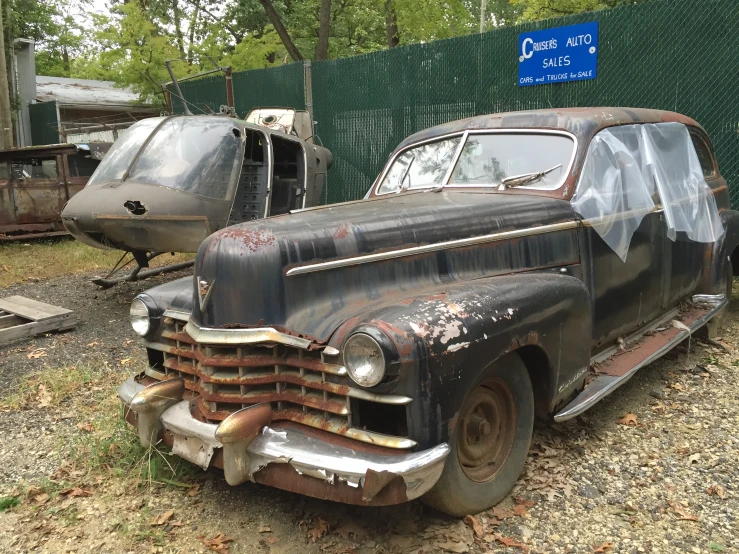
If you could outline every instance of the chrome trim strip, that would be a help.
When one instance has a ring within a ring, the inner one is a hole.
[[[357,399],[371,401],[377,403],[393,405],[407,405],[412,403],[413,399],[407,396],[391,395],[382,395],[370,392],[360,389],[350,388],[346,395],[346,396]]]
[[[219,345],[229,345],[250,344],[268,342],[274,342],[303,349],[307,349],[312,343],[309,339],[297,337],[280,332],[270,327],[243,329],[220,329],[200,327],[188,320],[185,330],[196,343]]]
[[[627,373],[619,377],[607,375],[599,376],[594,380],[573,400],[563,409],[554,416],[555,422],[562,422],[573,418],[583,413],[609,394],[627,382],[638,370],[662,357],[678,344],[690,336],[714,317],[727,305],[729,301],[725,299],[703,316],[691,324],[689,330],[683,330],[662,347],[630,369]]]
[[[189,321],[190,315],[191,317],[191,312],[186,312],[172,309],[168,309],[164,311],[163,316],[185,322]]]
[[[721,304],[725,300],[726,296],[724,293],[714,295],[708,294],[697,294],[692,297],[692,302],[696,304],[701,304],[714,306]]]
[[[370,189],[378,197],[397,193],[398,191],[379,193],[379,188],[390,168],[398,156],[410,149],[421,145],[440,141],[462,135],[462,148],[469,134],[537,134],[565,136],[573,140],[573,151],[567,171],[562,174],[566,177],[555,187],[547,187],[525,186],[529,190],[556,190],[561,187],[572,169],[578,150],[578,139],[576,135],[567,131],[530,128],[495,128],[493,129],[470,129],[462,131],[457,131],[413,143],[398,151],[393,154]],[[445,176],[445,180],[441,185],[444,188],[486,188],[497,189],[500,184],[482,185],[455,185],[447,183],[454,166],[453,164]],[[439,184],[423,187],[415,187],[409,191],[439,188]],[[459,157],[454,156],[454,165]]]
[[[506,231],[475,237],[442,242],[434,244],[406,248],[374,254],[370,254],[348,258],[299,266],[288,270],[286,276],[290,276],[381,261],[437,251],[464,247],[522,237],[539,235],[544,233],[575,229],[580,223],[574,220],[559,223],[510,231]]]

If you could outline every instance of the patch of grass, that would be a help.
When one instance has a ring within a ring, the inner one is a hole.
[[[1,259],[0,270],[0,290],[12,284],[33,278],[42,279],[97,270],[107,273],[122,255],[121,251],[96,249],[77,241],[66,239],[59,240],[40,240],[22,243],[11,243],[0,246]],[[166,254],[154,259],[151,265],[155,267],[190,260],[195,254],[177,254],[173,256]]]
[[[113,373],[109,370],[88,365],[81,365],[61,368],[48,368],[38,373],[33,374],[20,382],[12,393],[0,399],[0,410],[16,410],[37,407],[55,407],[76,393],[86,388],[88,392],[101,391],[100,386],[110,379],[110,375],[122,376]]]
[[[12,496],[5,497],[0,497],[0,512],[2,512],[19,505],[20,501],[18,497]]]
[[[81,365],[64,368],[50,368],[35,374],[20,382],[14,394],[0,400],[0,409],[13,410],[41,407],[54,407],[62,405],[64,410],[74,415],[74,424],[81,430],[70,439],[66,438],[58,444],[58,456],[64,462],[50,482],[35,484],[52,497],[61,490],[111,477],[120,479],[138,488],[162,485],[188,488],[193,477],[198,470],[196,466],[174,455],[163,445],[146,448],[141,445],[136,430],[125,421],[122,406],[116,393],[121,381],[144,368],[130,368],[131,372],[121,373],[101,366]]]
[[[146,448],[141,445],[136,430],[125,421],[123,415],[123,406],[118,402],[113,403],[107,401],[99,406],[98,415],[93,421],[94,430],[78,439],[71,447],[71,459],[75,467],[85,470],[91,474],[102,472],[115,477],[127,479],[138,486],[167,485],[182,487],[190,487],[184,481],[191,480],[197,470],[196,466],[174,455],[165,447],[156,445]]]

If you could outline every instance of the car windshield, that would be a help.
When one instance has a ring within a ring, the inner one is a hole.
[[[381,194],[408,189],[447,186],[498,186],[502,184],[539,189],[554,189],[561,186],[569,167],[574,147],[574,140],[564,135],[537,133],[493,133],[489,134],[469,134],[455,163],[455,157],[462,137],[455,137],[414,147],[404,151],[395,159],[378,188],[377,193]],[[454,163],[449,179],[444,181]]]
[[[105,158],[91,181],[116,180],[122,179],[131,162],[127,180],[167,187],[210,198],[225,199],[233,182],[237,179],[242,160],[241,151],[241,131],[233,119],[226,118],[181,116],[168,119],[154,133],[136,159],[135,154],[150,134],[152,129],[139,129],[132,127],[124,138],[125,143],[116,150],[117,142]],[[106,165],[112,153],[114,158]]]

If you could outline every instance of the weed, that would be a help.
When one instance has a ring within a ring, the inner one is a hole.
[[[0,512],[5,511],[16,506],[20,504],[19,498],[14,496],[10,496],[6,497],[0,497]]]

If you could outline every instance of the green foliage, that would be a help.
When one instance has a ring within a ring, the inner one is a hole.
[[[532,21],[569,15],[590,11],[612,8],[628,4],[637,4],[646,0],[511,0],[512,4],[516,5],[522,10],[521,14],[521,18],[526,21]]]
[[[5,511],[20,504],[18,497],[12,496],[7,497],[0,497],[0,512]]]

